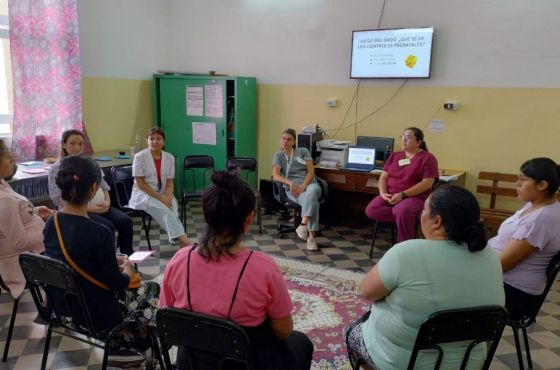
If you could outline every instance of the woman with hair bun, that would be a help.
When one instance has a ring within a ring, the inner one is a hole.
[[[114,233],[115,229],[118,232],[117,243],[121,252],[130,256],[133,252],[133,228],[132,219],[125,213],[111,205],[109,192],[110,187],[102,177],[96,196],[88,203],[88,216],[93,220],[105,226]],[[63,131],[61,142],[61,148],[60,159],[50,167],[48,175],[48,184],[49,194],[54,204],[58,209],[62,209],[65,203],[61,196],[61,191],[56,182],[56,178],[62,158],[69,156],[82,155],[84,148],[84,135],[81,131],[74,129]]]
[[[560,204],[556,197],[560,180],[560,168],[551,158],[535,158],[522,163],[516,185],[518,198],[525,202],[524,206],[501,224],[497,236],[489,240],[489,245],[499,253],[504,273],[504,287],[506,299],[506,307],[510,319],[515,320],[520,319],[524,314],[535,315],[539,307],[539,297],[543,292],[547,281],[546,270],[553,256],[560,252]]]
[[[397,244],[388,251],[363,279],[360,289],[363,296],[373,302],[370,315],[352,323],[344,330],[348,335],[350,347],[358,352],[378,369],[406,369],[420,325],[431,314],[440,310],[488,305],[504,305],[501,265],[498,257],[490,248],[486,248],[485,230],[480,220],[480,211],[476,198],[468,191],[460,187],[445,185],[439,187],[426,199],[421,217],[421,227],[426,239],[410,240]],[[441,368],[452,369],[460,367],[465,348],[458,346],[446,350]],[[469,368],[481,368],[487,349],[482,345],[474,348],[469,363]],[[415,369],[433,369],[438,355],[427,354],[417,359]]]
[[[253,251],[242,246],[242,242],[254,218],[255,196],[250,187],[233,173],[218,171],[212,174],[212,185],[203,193],[202,206],[207,228],[200,245],[196,245],[179,250],[167,265],[164,275],[159,307],[175,307],[226,319],[236,323],[244,328],[250,340],[253,356],[253,368],[262,370],[283,369],[310,369],[313,347],[309,339],[302,333],[294,331],[291,313],[293,306],[281,272],[275,261],[265,253]],[[179,348],[176,367],[180,370],[190,369],[188,354]],[[194,361],[203,361],[208,369],[218,368],[217,364],[196,357]]]
[[[101,183],[101,172],[97,163],[90,158],[79,156],[69,156],[62,159],[55,179],[65,205],[63,209],[48,219],[44,229],[45,254],[52,258],[60,260],[72,265],[71,261],[80,269],[76,270],[94,326],[99,330],[110,330],[125,319],[135,323],[125,327],[111,342],[109,361],[116,362],[128,362],[144,360],[144,356],[134,351],[145,351],[151,345],[148,335],[148,326],[155,314],[159,285],[152,282],[143,282],[134,289],[126,289],[135,275],[135,269],[126,255],[115,255],[113,233],[104,226],[90,219],[88,215],[88,203],[95,195]],[[80,318],[74,315],[74,324],[80,325]]]

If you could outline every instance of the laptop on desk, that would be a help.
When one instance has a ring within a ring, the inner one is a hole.
[[[346,165],[341,169],[347,170],[363,172],[369,172],[375,169],[375,148],[369,148],[353,146],[349,146],[348,151]]]

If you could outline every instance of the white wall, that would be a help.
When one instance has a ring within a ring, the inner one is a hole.
[[[261,83],[300,84],[353,84],[349,77],[351,30],[376,28],[383,3],[379,0],[79,0],[82,69],[82,75],[129,78],[149,78],[158,68],[204,73],[212,70],[233,75],[255,75]],[[554,0],[433,0],[425,1],[403,0],[387,0],[380,28],[415,26],[432,26],[436,28],[431,79],[412,81],[408,84],[434,86],[478,86],[559,87],[560,81],[557,65],[560,58],[560,1]],[[365,82],[369,84],[396,84],[400,81],[384,80]]]
[[[167,0],[79,0],[78,5],[81,63],[82,75],[90,77],[107,77],[137,79],[150,79],[152,74],[160,68],[168,58],[169,49],[166,43],[168,27],[167,28],[169,5]]]

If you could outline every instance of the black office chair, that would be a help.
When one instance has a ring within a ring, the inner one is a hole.
[[[132,166],[120,166],[118,167],[111,167],[111,174],[114,187],[114,192],[117,208],[130,216],[141,216],[142,226],[147,242],[149,250],[152,250],[149,234],[151,225],[152,217],[147,212],[140,210],[136,210],[127,206],[130,199],[134,182],[134,178],[132,174]]]
[[[215,168],[214,160],[212,156],[206,155],[188,155],[184,157],[183,165],[185,182],[182,190],[181,205],[181,220],[186,230],[187,221],[186,220],[187,208],[188,200],[199,198],[201,197],[207,185],[207,171],[213,172]],[[196,185],[196,171],[197,169],[202,171],[203,175],[203,186],[202,190],[197,190]],[[192,190],[189,190],[189,184]],[[189,177],[191,181],[189,182]]]
[[[283,210],[277,227],[278,233],[277,237],[282,238],[286,238],[285,234],[295,231],[301,222],[301,206],[297,203],[291,200],[287,195],[286,190],[283,184],[275,181],[273,181],[273,193],[274,199],[282,205],[285,209]],[[328,198],[329,192],[328,184],[323,178],[315,177],[321,188],[321,196],[319,200],[319,204],[323,204]],[[291,211],[292,211],[296,214],[292,218]]]
[[[102,349],[104,352],[103,356],[102,369],[107,369],[109,345],[114,335],[131,322],[123,322],[109,331],[100,331],[95,328],[76,273],[64,262],[41,255],[25,252],[19,258],[21,267],[36,307],[42,319],[48,322],[48,328],[41,365],[41,369],[45,369],[47,361],[52,333],[57,333]],[[75,326],[70,319],[79,317],[80,324]],[[63,292],[62,299],[53,295],[54,291]]]
[[[520,370],[524,370],[524,364],[522,354],[523,349],[522,348],[519,339],[519,329],[522,330],[528,364],[528,368],[533,369],[527,332],[527,328],[536,322],[536,318],[542,306],[551,287],[555,281],[560,269],[560,252],[553,257],[548,266],[546,271],[547,281],[545,288],[539,299],[539,303],[534,312],[527,312],[521,319],[513,321],[514,320],[508,320],[507,325],[512,327],[515,342],[519,368]]]
[[[503,307],[495,305],[437,311],[429,316],[421,325],[414,344],[408,366],[408,370],[413,370],[419,352],[425,350],[437,350],[438,354],[434,369],[439,369],[443,360],[444,352],[442,344],[458,342],[465,342],[465,351],[460,369],[465,369],[472,350],[475,346],[483,342],[487,343],[487,353],[482,370],[487,370],[491,363],[507,321],[507,311]],[[365,364],[374,369],[374,364],[366,364],[365,360],[354,351],[353,352],[346,339],[351,365],[354,370],[360,369],[361,364]]]
[[[163,348],[174,346],[181,347],[187,355],[191,370],[203,369],[229,369],[232,364],[238,364],[243,366],[248,370],[253,369],[251,347],[248,337],[243,328],[230,321],[194,312],[171,308],[159,309],[156,315],[156,324],[160,342]],[[167,349],[162,351],[164,370],[173,370]]]
[[[7,335],[6,337],[4,350],[2,360],[2,361],[6,363],[8,355],[12,337],[17,312],[20,299],[24,292],[20,296],[14,299],[10,321]],[[10,290],[8,286],[4,282],[0,274],[0,293],[3,288],[10,295]]]
[[[251,184],[250,179],[253,178],[255,185],[256,207],[257,217],[257,221],[259,228],[259,234],[262,235],[262,219],[260,201],[260,193],[258,187],[258,164],[257,160],[253,158],[239,157],[231,157],[227,159],[226,166],[227,171],[236,171],[240,177],[244,179],[246,183]]]

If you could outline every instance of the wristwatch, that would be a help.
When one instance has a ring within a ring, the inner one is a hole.
[[[408,197],[404,191],[400,193],[402,200],[406,199]]]

